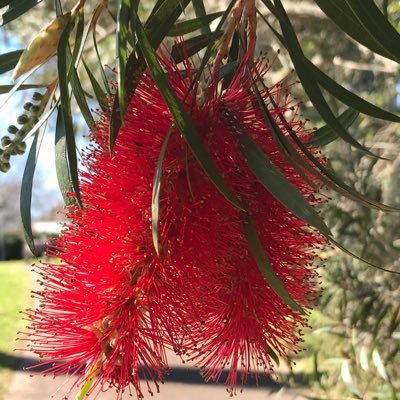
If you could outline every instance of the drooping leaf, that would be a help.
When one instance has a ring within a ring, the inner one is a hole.
[[[101,109],[104,111],[108,108],[108,104],[106,101],[107,95],[105,91],[103,90],[101,86],[92,72],[88,67],[84,61],[83,60],[83,64],[87,73],[93,89],[93,91]]]
[[[127,49],[129,29],[130,25],[129,26],[131,4],[131,0],[120,0],[117,19],[117,54],[118,66],[117,79],[118,85],[119,107],[119,111],[121,115],[121,119],[125,118],[124,117],[126,106],[126,100],[125,85],[126,81],[125,74],[126,63],[128,58],[128,49]]]
[[[176,63],[180,63],[188,57],[190,57],[197,53],[201,50],[206,47],[210,44],[216,44],[215,40],[219,38],[223,34],[220,32],[216,36],[215,33],[207,34],[203,34],[189,39],[185,41],[174,44],[171,51],[171,55],[175,62]]]
[[[41,2],[43,0],[14,0],[12,1],[7,1],[7,4],[3,6],[0,10],[0,26],[3,26],[10,22],[19,17]]]
[[[196,17],[199,18],[203,18],[207,16],[203,0],[192,0],[193,9],[194,9]],[[211,30],[208,22],[201,29],[201,33],[204,34],[211,34]]]
[[[240,209],[243,208],[228,187],[217,169],[212,159],[198,135],[190,117],[183,107],[180,101],[177,97],[162,68],[152,47],[141,23],[137,15],[135,15],[135,19],[136,33],[141,50],[145,58],[153,78],[160,91],[174,118],[175,123],[177,127],[183,135],[186,141],[193,153],[205,172],[220,192],[224,195],[227,200]]]
[[[270,160],[266,154],[262,151],[240,123],[232,112],[226,110],[225,114],[229,122],[239,133],[240,150],[247,164],[260,183],[283,205],[294,214],[324,234],[330,236],[331,232],[319,215],[298,190],[280,171]]]
[[[152,234],[153,244],[157,254],[159,254],[159,237],[158,235],[159,217],[160,193],[161,189],[162,169],[163,163],[165,156],[168,144],[174,125],[175,124],[171,123],[166,134],[164,141],[162,145],[157,163],[155,174],[153,182],[152,195]]]
[[[42,88],[48,86],[44,84],[24,84],[26,85],[21,85],[15,90],[25,90],[37,88]],[[13,89],[14,85],[0,85],[0,94],[4,94],[8,93]]]
[[[68,159],[69,173],[78,204],[82,205],[80,196],[79,181],[77,167],[77,160],[75,134],[73,124],[70,97],[68,85],[68,73],[70,69],[70,64],[68,64],[69,44],[69,38],[72,27],[71,21],[66,27],[60,38],[57,51],[57,63],[59,80],[60,96],[60,105],[62,112],[62,121],[63,121],[66,138],[66,142]]]
[[[317,80],[319,85],[330,93],[347,106],[359,111],[364,114],[380,119],[395,122],[400,122],[400,116],[396,115],[381,108],[367,101],[356,94],[346,89],[331,78],[309,60],[305,57],[306,62]],[[259,11],[260,16],[283,45],[287,48],[287,46],[284,38],[263,16]],[[262,0],[272,12],[276,12],[269,0]]]
[[[286,13],[280,0],[275,0],[276,9],[278,13],[280,26],[291,58],[303,87],[315,108],[321,116],[330,127],[335,132],[344,140],[356,148],[372,156],[378,157],[370,151],[364,146],[354,139],[343,127],[337,119],[328,105],[314,76],[308,65],[289,18]]]
[[[323,146],[333,141],[339,137],[327,124],[313,132],[313,136],[307,143],[308,145],[317,146]],[[338,120],[345,129],[348,129],[354,122],[358,118],[359,112],[353,109],[349,108],[349,109],[345,110],[342,114],[338,116]]]
[[[209,23],[222,16],[224,12],[215,12],[217,13],[212,13],[204,16],[193,19],[188,20],[175,24],[168,32],[167,36],[179,36],[196,31],[196,30],[201,29],[208,27],[208,32],[201,32],[204,34],[211,33],[209,30]]]
[[[261,272],[271,288],[283,301],[295,311],[303,314],[304,312],[300,306],[291,297],[284,284],[278,276],[269,261],[265,253],[262,245],[258,237],[255,225],[251,219],[250,215],[246,213],[243,223],[243,229],[252,254]]]
[[[181,2],[177,0],[163,0],[156,3],[145,25],[145,30],[152,48],[157,49],[166,35],[183,11],[183,6],[186,6],[190,0],[185,0]],[[144,73],[146,66],[145,60],[141,54],[131,53],[126,64],[126,79],[129,80],[129,85],[126,86],[126,99],[128,103],[134,93],[143,73]],[[121,113],[119,111],[118,89],[113,102],[111,114],[109,134],[110,152],[112,150],[122,123]],[[137,14],[136,10],[132,7],[131,11],[132,19]]]
[[[20,57],[24,50],[20,49],[21,50],[17,50],[0,55],[0,74],[2,74],[11,70],[16,66]]]
[[[58,107],[58,111],[57,118],[55,136],[55,162],[56,172],[58,183],[65,205],[70,205],[74,203],[74,199],[66,194],[71,191],[71,179],[69,173],[69,169],[67,156],[66,133],[64,127],[64,120],[62,115],[62,111],[60,107]]]
[[[358,42],[362,44],[374,52],[393,60],[400,61],[400,52],[398,44],[400,37],[398,33],[377,7],[373,0],[337,0],[333,1],[325,0],[315,0],[318,5],[324,13],[336,23],[341,29]]]

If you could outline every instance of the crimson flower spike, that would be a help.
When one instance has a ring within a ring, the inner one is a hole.
[[[31,323],[26,335],[30,349],[44,359],[41,366],[54,375],[67,374],[72,382],[66,398],[83,386],[88,395],[95,398],[99,392],[115,387],[118,400],[124,391],[135,392],[138,398],[158,390],[168,369],[166,349],[172,349],[181,356],[194,360],[207,380],[219,380],[225,367],[229,369],[227,382],[228,390],[235,393],[238,382],[243,386],[249,374],[271,373],[277,355],[287,358],[300,349],[301,329],[307,324],[305,313],[299,313],[288,305],[261,271],[243,228],[244,218],[251,218],[258,240],[275,276],[289,296],[301,309],[308,310],[314,305],[319,295],[318,276],[314,266],[316,251],[325,245],[325,239],[303,220],[290,211],[257,179],[243,155],[241,137],[244,131],[277,169],[282,177],[312,205],[322,202],[316,194],[312,176],[305,171],[300,174],[285,157],[274,139],[253,88],[267,73],[268,67],[262,58],[251,63],[254,42],[243,55],[235,74],[226,88],[219,87],[214,69],[205,92],[191,89],[194,67],[189,59],[184,61],[185,73],[162,53],[159,59],[167,73],[170,84],[190,115],[197,132],[229,188],[246,208],[247,214],[231,205],[208,178],[173,122],[172,116],[150,74],[144,75],[127,107],[125,119],[112,154],[108,152],[109,113],[104,113],[91,134],[92,143],[82,156],[85,169],[80,172],[83,209],[69,205],[67,212],[68,219],[60,236],[51,242],[48,254],[62,261],[38,265],[42,288],[34,293],[38,300],[37,309],[26,312]],[[310,137],[285,81],[259,90],[262,101],[270,105],[269,113],[290,142],[288,127],[304,142]],[[169,137],[162,163],[158,224],[159,252],[154,251],[152,232],[152,198],[154,175],[167,133]],[[234,116],[235,124],[226,115]]]

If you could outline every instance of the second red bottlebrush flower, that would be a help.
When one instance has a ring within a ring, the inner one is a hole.
[[[81,192],[84,208],[70,207],[67,214],[70,219],[59,238],[53,241],[49,254],[62,259],[60,264],[45,264],[38,268],[42,278],[43,289],[36,292],[39,302],[38,308],[28,313],[31,323],[30,335],[31,350],[48,360],[48,371],[57,374],[65,373],[75,376],[73,387],[93,380],[89,395],[115,386],[118,400],[125,389],[133,387],[139,398],[144,396],[143,383],[150,393],[168,370],[165,348],[171,348],[184,357],[194,360],[202,369],[205,379],[219,379],[224,368],[229,368],[227,383],[229,390],[235,391],[238,379],[242,386],[250,373],[272,371],[275,354],[285,357],[298,350],[301,327],[306,326],[306,317],[288,306],[265,279],[255,260],[243,229],[246,219],[250,217],[260,243],[276,274],[293,300],[306,311],[313,305],[318,294],[317,275],[312,265],[316,250],[324,244],[322,237],[275,199],[256,178],[248,166],[240,149],[241,128],[245,130],[275,165],[311,204],[317,203],[312,186],[287,161],[274,140],[252,88],[252,78],[259,83],[267,68],[262,60],[250,66],[245,61],[237,68],[235,76],[227,88],[215,87],[204,92],[188,91],[193,76],[189,60],[184,73],[164,57],[163,62],[170,82],[180,100],[186,95],[184,106],[191,117],[201,139],[230,189],[246,208],[249,214],[233,207],[209,180],[176,128],[172,128],[162,167],[159,221],[159,255],[153,247],[151,213],[153,179],[162,146],[173,121],[171,114],[153,80],[146,73],[131,100],[113,152],[109,153],[108,145],[109,115],[104,115],[93,132],[94,145],[87,150],[83,160],[87,170],[81,172]],[[285,86],[278,84],[260,91],[263,100],[275,99],[269,111],[284,133],[290,127],[303,142],[308,135]]]

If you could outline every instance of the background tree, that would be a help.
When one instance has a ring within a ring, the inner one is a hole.
[[[399,18],[399,5],[397,1],[304,1],[300,2],[263,0],[259,5],[258,45],[262,51],[281,48],[283,52],[274,66],[275,70],[292,62],[306,94],[298,87],[299,97],[311,99],[303,104],[302,112],[319,126],[327,125],[315,132],[311,144],[326,145],[324,152],[330,161],[330,169],[313,164],[313,174],[329,188],[336,201],[324,206],[322,213],[332,230],[335,239],[371,263],[398,272],[398,248],[395,236],[397,229],[394,217],[380,212],[393,210],[389,205],[399,204],[396,181],[397,153],[393,151],[396,141],[395,127],[400,120],[397,114],[396,91],[400,55],[397,44],[399,37],[395,27]],[[35,95],[26,117],[20,120],[22,127],[12,128],[13,137],[3,140],[2,167],[5,172],[10,166],[10,156],[25,150],[25,138],[35,136],[24,176],[21,208],[26,237],[33,251],[34,246],[30,230],[30,192],[36,159],[36,152],[44,131],[40,126],[52,113],[58,113],[56,135],[57,167],[61,191],[74,190],[79,200],[79,185],[72,109],[77,106],[89,128],[95,121],[88,105],[97,100],[100,108],[105,108],[104,99],[109,89],[110,70],[102,68],[105,62],[117,66],[118,93],[114,101],[110,134],[110,149],[116,139],[123,115],[124,104],[133,95],[126,90],[126,80],[143,75],[149,55],[163,43],[172,44],[172,54],[179,62],[179,44],[173,45],[170,38],[183,33],[189,54],[199,54],[199,61],[205,61],[215,54],[221,42],[221,21],[230,16],[228,8],[221,6],[218,11],[201,1],[184,2],[164,0],[153,5],[147,2],[121,2],[118,6],[104,1],[97,4],[89,2],[63,3],[65,10],[73,9],[72,15],[63,16],[60,3],[55,1],[55,9],[59,17],[52,22],[56,30],[46,33],[54,44],[52,52],[57,54],[57,65],[47,69],[44,96]],[[342,341],[345,356],[342,365],[342,376],[346,382],[347,362],[360,366],[362,371],[366,364],[360,365],[360,351],[374,362],[388,392],[395,396],[398,379],[394,366],[398,351],[396,332],[399,321],[398,309],[397,277],[366,267],[340,253],[330,258],[325,274],[329,286],[322,303],[335,314],[335,330],[352,341]],[[31,8],[5,0],[3,20],[6,29],[8,20],[18,28],[19,20],[52,9],[53,3],[30,2]],[[22,51],[4,54],[0,59],[1,72],[7,72],[16,66]],[[225,69],[235,68],[239,41],[237,34],[231,42]],[[135,28],[136,9],[144,24],[146,37],[152,45],[150,50]],[[28,70],[45,61],[45,57],[30,63],[26,61],[18,64]],[[362,397],[371,387],[352,389],[356,396]],[[286,147],[286,156],[295,166],[297,161],[290,156],[292,148]],[[378,159],[376,155],[396,159],[390,162]],[[380,358],[386,366],[386,375],[378,364]],[[276,130],[277,140],[285,141],[281,132]],[[342,194],[356,202],[351,203],[338,196]],[[116,37],[114,52],[108,51]],[[70,197],[64,197],[67,203],[73,201]],[[111,56],[117,54],[115,62]]]

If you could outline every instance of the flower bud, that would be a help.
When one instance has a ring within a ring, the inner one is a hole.
[[[31,113],[34,114],[38,113],[40,109],[41,108],[37,105],[32,105],[30,109]]]
[[[34,92],[32,98],[35,101],[41,101],[43,97],[43,95],[39,92]]]
[[[20,115],[17,119],[18,124],[21,124],[22,125],[28,122],[29,121],[29,117],[25,114],[21,114],[23,115]]]
[[[8,162],[10,159],[10,153],[8,151],[4,151],[2,155],[1,153],[0,160],[0,162]]]
[[[21,142],[17,144],[16,149],[19,154],[24,154],[25,150],[26,150],[27,146],[25,142]]]
[[[7,172],[10,170],[10,166],[11,167],[9,162],[4,162],[6,163],[0,163],[0,172],[6,173]]]
[[[8,129],[7,129],[10,134],[16,134],[18,132],[18,128],[14,125],[12,125],[8,126]]]
[[[23,105],[25,106],[23,106],[26,111],[29,111],[31,109],[32,105],[32,103],[30,102],[28,102]]]
[[[1,139],[1,143],[2,147],[5,147],[11,144],[12,142],[12,140],[7,136],[3,136]]]

